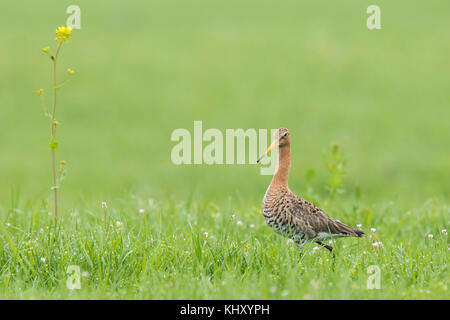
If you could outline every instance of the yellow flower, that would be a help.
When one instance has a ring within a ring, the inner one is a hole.
[[[46,47],[41,50],[45,53],[49,53],[50,47]]]
[[[37,90],[37,92],[38,96],[42,96],[42,95],[44,91],[43,89],[41,89]]]
[[[75,71],[69,68],[68,67],[67,72],[70,74],[68,75],[72,75],[76,72]]]
[[[57,34],[56,41],[60,43],[67,42],[69,41],[70,36],[72,29],[69,27],[60,26],[56,31],[56,36]]]

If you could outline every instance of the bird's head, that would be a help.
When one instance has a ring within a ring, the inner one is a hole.
[[[281,147],[289,146],[290,144],[290,134],[288,129],[286,128],[280,128],[274,133],[274,138],[272,143],[269,147],[257,160],[258,164],[260,162],[262,158],[268,154],[276,147],[283,148]]]

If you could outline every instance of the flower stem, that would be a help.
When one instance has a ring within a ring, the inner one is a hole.
[[[53,60],[53,88],[54,94],[53,109],[51,123],[52,128],[51,133],[53,143],[56,138],[56,108],[57,88],[56,69],[57,59],[62,43],[59,43],[57,48],[56,53],[52,60]],[[53,183],[54,199],[54,203],[55,217],[54,215],[55,225],[57,222],[58,207],[57,190],[57,184],[56,161],[56,148],[51,148],[52,158],[52,163]]]

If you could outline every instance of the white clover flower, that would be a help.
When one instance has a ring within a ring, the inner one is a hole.
[[[208,233],[208,232],[207,233],[205,230],[204,235],[207,239],[209,234]]]
[[[236,215],[234,214],[232,214],[231,218],[234,219],[235,219]]]
[[[314,252],[320,248],[316,246],[314,248],[313,246],[313,250],[312,248],[313,252]]]
[[[254,228],[256,226],[254,224],[250,224],[250,228]]]
[[[7,222],[6,225],[6,227],[10,227],[11,225],[11,223]]]
[[[383,246],[381,242],[380,241],[376,242],[372,243],[372,244],[374,247],[378,247],[383,248]]]
[[[370,228],[370,231],[374,233],[376,232],[376,228],[372,228],[374,227]]]
[[[139,213],[141,214],[145,213],[145,210],[141,208],[140,210],[139,208]]]
[[[104,201],[101,203],[101,207],[105,209],[107,208],[107,203],[108,202]]]
[[[434,235],[433,237],[433,234],[428,234],[428,238],[431,239],[433,239]]]
[[[287,239],[286,243],[289,245],[290,244],[294,242],[292,239]]]
[[[287,296],[289,293],[289,291],[287,290],[283,290],[285,291],[282,291],[281,295],[283,296]]]
[[[116,221],[116,225],[119,229],[122,225],[122,222],[120,221]]]
[[[447,235],[447,229],[443,229],[441,230],[442,234]]]
[[[45,257],[41,257],[40,260],[44,265],[46,261],[46,258]]]
[[[358,229],[361,229],[362,225],[363,224],[358,224],[356,225]]]
[[[243,222],[239,220],[238,222],[237,220],[237,226],[242,226],[243,224]]]

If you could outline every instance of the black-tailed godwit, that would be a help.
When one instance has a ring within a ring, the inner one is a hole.
[[[258,158],[258,162],[273,149],[278,147],[278,162],[276,171],[263,199],[262,208],[262,212],[267,224],[276,232],[293,240],[296,244],[301,254],[304,245],[308,242],[312,241],[320,245],[333,252],[333,248],[321,242],[328,239],[347,236],[361,237],[365,234],[360,230],[355,229],[344,224],[337,220],[330,217],[318,207],[311,203],[295,195],[288,187],[288,178],[291,158],[290,153],[290,134],[288,129],[284,128],[280,128],[275,134],[273,144]]]

